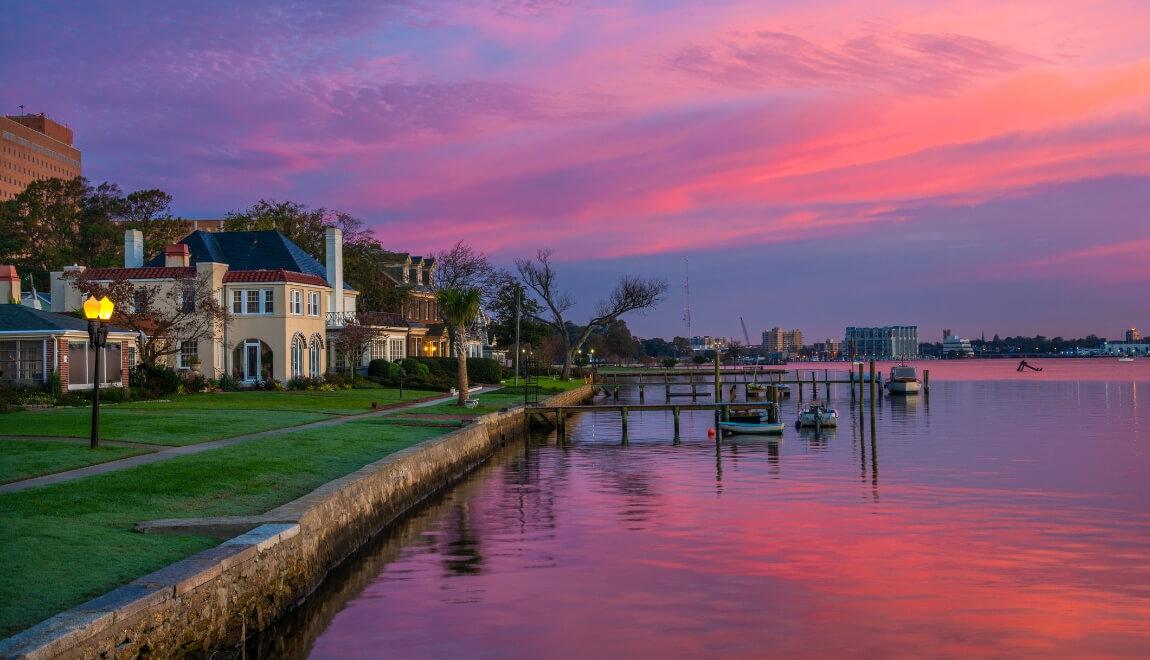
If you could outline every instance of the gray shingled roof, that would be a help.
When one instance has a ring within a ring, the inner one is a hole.
[[[196,230],[179,242],[188,246],[192,265],[201,261],[227,264],[232,271],[271,270],[283,270],[315,275],[326,279],[326,268],[314,257],[306,252],[285,235],[277,230],[220,232]],[[146,262],[145,267],[164,266],[164,255],[160,254]],[[354,290],[345,280],[344,290]]]
[[[0,331],[8,332],[25,331],[87,331],[87,321],[68,314],[49,312],[38,310],[18,304],[0,304]],[[119,332],[133,332],[125,328],[110,326],[108,330]]]

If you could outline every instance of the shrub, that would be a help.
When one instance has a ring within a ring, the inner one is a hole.
[[[674,368],[678,363],[678,359],[671,357],[667,357],[662,360],[662,366],[665,368]]]
[[[492,384],[499,383],[502,378],[502,368],[496,359],[472,357],[468,359],[468,378],[470,382]],[[453,380],[457,379],[458,369],[458,359],[451,357],[422,357],[418,358],[409,358],[404,361],[405,367],[409,359],[426,367],[432,376],[445,377]]]
[[[173,369],[165,365],[149,365],[142,363],[135,367],[130,376],[130,380],[142,388],[146,398],[156,398],[172,394],[178,391],[181,384],[180,374]]]
[[[369,362],[367,369],[367,376],[373,378],[387,378],[390,372],[390,368],[394,365],[386,359],[374,359]]]
[[[208,379],[202,374],[197,372],[187,372],[183,374],[183,384],[184,391],[194,393],[202,392],[209,388],[210,384]]]
[[[425,377],[430,375],[430,367],[420,359],[409,357],[403,359],[401,364],[406,373],[407,377]]]
[[[298,376],[292,378],[287,381],[286,386],[287,390],[305,390],[312,389],[312,385],[309,378]]]
[[[283,391],[284,387],[282,382],[274,378],[268,378],[268,379],[257,382],[256,389],[267,391]]]
[[[323,376],[324,384],[334,389],[349,389],[353,381],[353,377],[348,375],[336,372],[328,372]]]
[[[216,385],[221,391],[238,391],[240,388],[240,382],[235,377],[225,373],[217,380]]]
[[[100,398],[102,403],[119,403],[130,399],[130,393],[127,389],[120,387],[112,387],[107,389],[101,388],[100,393]]]
[[[351,386],[354,389],[381,389],[384,387],[378,383],[366,378],[361,377],[355,379]]]

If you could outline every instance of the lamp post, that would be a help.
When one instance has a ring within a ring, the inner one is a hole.
[[[106,345],[108,328],[105,322],[111,318],[114,307],[113,302],[106,296],[98,300],[94,296],[90,296],[83,304],[84,315],[88,322],[89,345],[95,352],[95,358],[93,382],[93,402],[91,428],[90,449],[97,449],[99,445],[99,404],[100,382],[102,375],[102,354]]]

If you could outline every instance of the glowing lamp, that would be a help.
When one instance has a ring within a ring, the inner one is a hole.
[[[90,297],[82,304],[84,315],[87,320],[101,320],[106,321],[111,318],[114,308],[114,303],[106,296],[98,300],[94,297]]]

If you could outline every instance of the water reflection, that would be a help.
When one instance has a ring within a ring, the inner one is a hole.
[[[571,420],[565,444],[549,434],[507,451],[343,568],[300,613],[248,648],[262,657],[366,657],[386,653],[406,657],[762,656],[921,655],[1146,655],[1150,646],[1150,492],[1150,455],[1138,452],[1141,429],[1135,385],[1086,382],[950,382],[932,379],[932,400],[887,399],[881,406],[851,404],[847,387],[831,393],[843,416],[838,429],[817,435],[788,428],[779,441],[743,436],[709,441],[710,413],[683,413],[680,444],[673,444],[670,415],[633,414],[628,446],[620,445],[617,416],[585,415]],[[647,389],[646,401],[661,399],[662,387]],[[793,421],[798,403],[789,402],[783,419]]]

